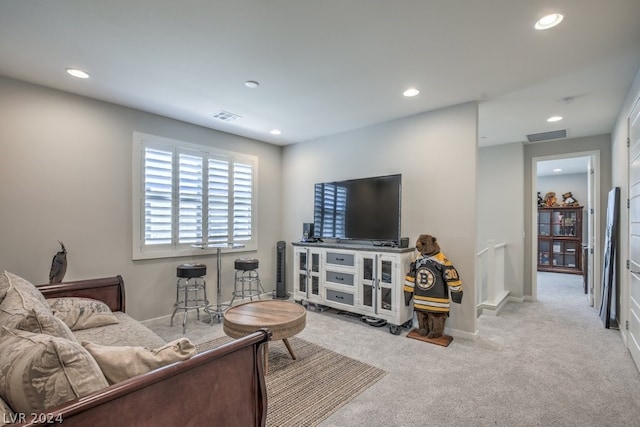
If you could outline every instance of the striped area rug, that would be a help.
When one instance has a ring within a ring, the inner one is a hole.
[[[291,337],[289,341],[298,360],[292,360],[282,340],[269,342],[269,372],[266,376],[266,381],[268,401],[267,426],[274,427],[315,426],[369,387],[385,375],[385,371],[334,352],[296,337]],[[223,337],[196,346],[199,352],[218,346],[232,339],[227,337]]]

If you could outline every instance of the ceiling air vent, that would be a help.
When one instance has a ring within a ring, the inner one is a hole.
[[[528,142],[538,142],[557,139],[565,138],[567,137],[567,133],[566,129],[561,130],[551,131],[527,135]]]
[[[236,120],[242,116],[227,111],[221,110],[220,111],[213,115],[213,117],[219,120],[226,122],[232,122]]]

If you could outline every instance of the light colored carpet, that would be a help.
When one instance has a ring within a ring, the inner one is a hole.
[[[293,336],[289,341],[297,360],[292,359],[282,341],[273,341],[269,343],[269,372],[266,376],[266,382],[268,401],[267,426],[289,427],[316,426],[323,420],[373,384],[386,374],[382,370],[331,351]],[[232,339],[226,336],[197,346],[199,352],[207,349],[216,347]]]
[[[507,303],[500,316],[480,316],[479,321],[479,338],[473,341],[457,338],[446,348],[407,338],[405,330],[400,336],[391,335],[386,328],[373,328],[352,317],[329,312],[319,313],[308,310],[306,327],[297,337],[386,371],[386,375],[322,422],[321,427],[386,426],[638,426],[640,418],[640,375],[622,341],[619,331],[603,328],[596,309],[590,307],[582,290],[582,276],[540,272],[538,282],[538,302]],[[187,336],[201,342],[223,334],[221,325],[194,321],[188,323]],[[148,325],[166,339],[181,337],[181,324],[170,329],[168,319],[159,319]]]

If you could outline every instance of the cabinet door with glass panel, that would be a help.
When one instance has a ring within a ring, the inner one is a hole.
[[[359,273],[358,277],[359,289],[359,302],[358,307],[362,313],[370,313],[375,316],[391,321],[394,313],[398,311],[399,297],[401,294],[402,282],[398,272],[399,264],[399,257],[395,255],[363,252],[358,254],[358,263]]]
[[[294,252],[295,258],[294,281],[294,297],[311,301],[321,301],[322,297],[321,292],[321,283],[320,279],[321,269],[321,254],[320,250],[304,248],[295,248]]]
[[[377,258],[376,254],[364,252],[358,253],[358,260],[357,265],[359,270],[357,275],[359,287],[358,292],[359,296],[358,307],[363,313],[374,315],[375,313],[376,268],[377,262]]]

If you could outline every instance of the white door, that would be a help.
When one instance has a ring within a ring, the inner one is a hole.
[[[629,118],[629,141],[630,145],[629,166],[629,197],[630,201],[629,214],[629,256],[630,260],[629,277],[629,287],[628,347],[635,363],[640,370],[640,102],[636,102]]]

